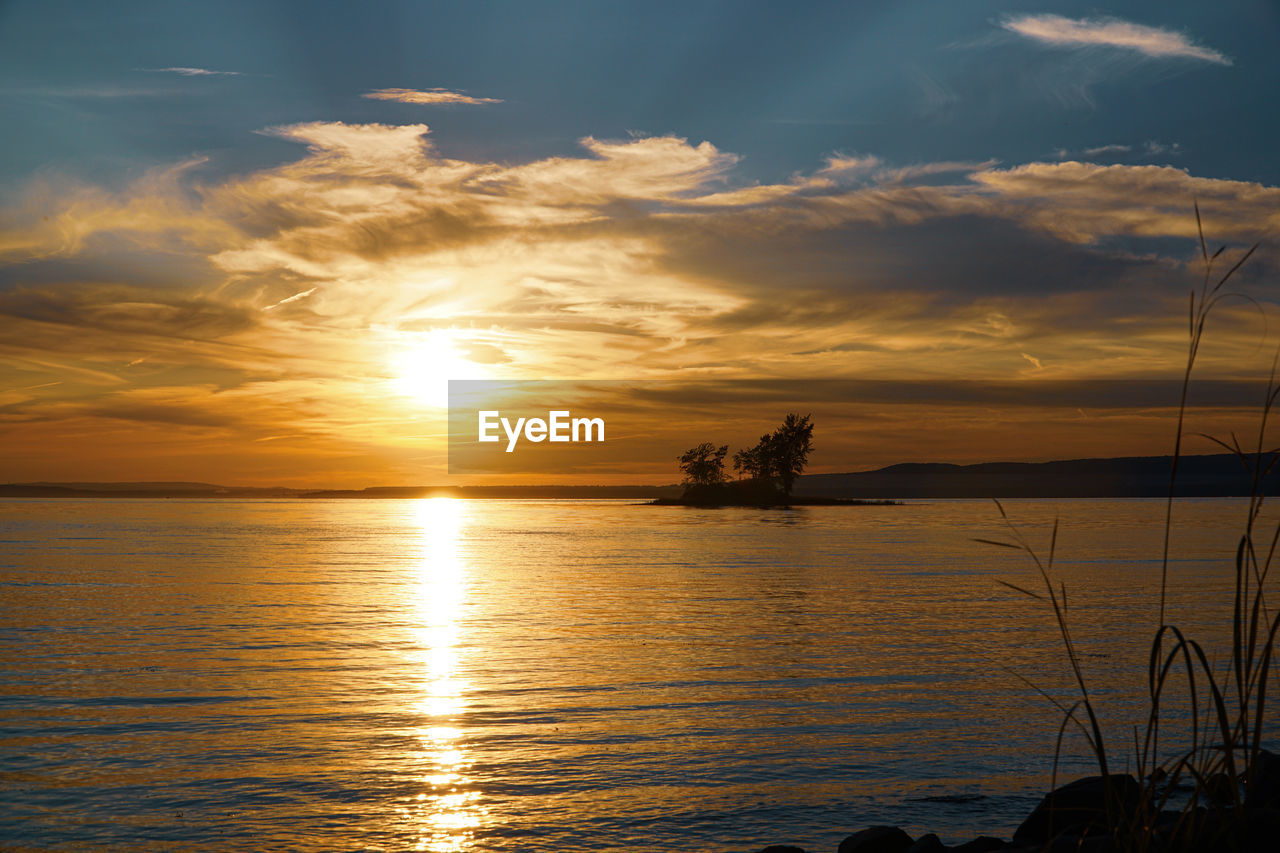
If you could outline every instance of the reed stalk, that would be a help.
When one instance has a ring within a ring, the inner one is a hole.
[[[1211,314],[1226,298],[1250,298],[1225,287],[1259,247],[1255,243],[1224,274],[1215,278],[1215,267],[1227,247],[1208,253],[1198,204],[1194,205],[1203,279],[1189,294],[1188,347],[1178,405],[1162,544],[1158,616],[1147,664],[1147,718],[1133,729],[1133,759],[1143,791],[1137,809],[1126,810],[1116,796],[1108,810],[1108,824],[1120,849],[1136,851],[1242,849],[1247,833],[1245,798],[1261,766],[1268,679],[1280,629],[1280,613],[1271,616],[1265,600],[1266,584],[1280,544],[1280,524],[1268,535],[1260,530],[1266,479],[1280,456],[1280,451],[1266,446],[1267,425],[1280,393],[1276,379],[1280,352],[1273,364],[1260,407],[1256,444],[1246,451],[1233,433],[1229,441],[1206,435],[1242,462],[1251,483],[1245,520],[1235,549],[1230,652],[1225,664],[1215,668],[1201,643],[1168,621],[1169,568],[1174,506],[1192,377]],[[1106,745],[1093,695],[1089,690],[1069,624],[1065,585],[1051,577],[1059,527],[1055,520],[1046,559],[1039,556],[997,500],[996,505],[1012,541],[975,540],[1027,554],[1038,572],[1042,592],[1001,580],[1002,585],[1049,606],[1062,644],[1077,698],[1070,706],[1036,687],[1063,715],[1054,749],[1053,780],[1055,788],[1064,734],[1073,727],[1082,734],[1104,779],[1117,763]],[[1161,748],[1163,704],[1179,682],[1184,685],[1190,725],[1189,741],[1170,752]],[[1170,808],[1175,792],[1186,792],[1186,801],[1176,809]]]

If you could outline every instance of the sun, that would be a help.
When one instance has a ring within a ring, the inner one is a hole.
[[[410,398],[421,405],[443,408],[448,407],[448,381],[462,379],[476,380],[489,378],[486,368],[467,359],[458,348],[456,332],[451,329],[439,329],[405,338],[392,357],[392,385],[396,393]]]

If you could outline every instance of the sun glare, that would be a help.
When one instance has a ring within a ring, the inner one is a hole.
[[[474,380],[490,378],[484,367],[468,360],[459,349],[455,332],[447,329],[433,331],[405,339],[394,356],[392,365],[393,373],[392,384],[396,392],[412,399],[422,405],[443,408],[448,407],[448,381],[462,379]]]

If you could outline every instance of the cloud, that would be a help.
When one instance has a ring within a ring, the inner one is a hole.
[[[1010,16],[1001,23],[1003,28],[1018,35],[1052,46],[1081,48],[1102,46],[1134,51],[1152,58],[1175,58],[1199,60],[1222,65],[1232,65],[1232,60],[1218,51],[1196,44],[1183,34],[1170,30],[1138,24],[1115,18],[1091,18],[1073,19],[1053,14]]]
[[[1195,238],[1195,222],[1186,212],[1191,199],[1198,199],[1202,209],[1208,204],[1214,209],[1213,235],[1219,239],[1253,242],[1280,230],[1280,189],[1250,182],[1202,178],[1176,167],[1149,165],[1101,165],[1068,161],[1059,163],[1032,163],[1006,169],[991,169],[973,173],[969,178],[989,195],[993,208],[1004,207],[1008,215],[1071,242],[1092,242],[1107,236]]]
[[[1171,143],[1162,143],[1154,140],[1150,140],[1144,143],[1143,148],[1144,155],[1148,157],[1155,157],[1166,154],[1172,156],[1177,156],[1181,154],[1182,148],[1181,144],[1177,142]]]
[[[214,414],[191,405],[185,401],[181,403],[140,403],[111,401],[82,407],[75,411],[76,415],[82,416],[178,426],[211,427],[224,427],[239,423],[239,418],[227,413]]]
[[[151,73],[169,73],[189,77],[214,76],[242,76],[242,72],[214,70],[196,67],[179,66],[171,67],[138,69]]]
[[[268,311],[297,301],[305,298],[313,294],[317,289],[315,286],[306,290],[294,294],[262,308],[263,311]]]
[[[54,178],[44,178],[31,182],[19,204],[0,210],[0,261],[24,262],[44,258],[76,255],[84,249],[86,241],[99,234],[127,234],[141,243],[152,237],[169,247],[175,237],[193,248],[224,244],[234,238],[236,227],[191,206],[183,182],[206,160],[197,158],[148,172],[122,191],[109,192],[102,188]]]
[[[253,323],[253,316],[247,311],[215,300],[166,292],[158,293],[125,286],[81,286],[39,290],[22,288],[0,294],[0,317],[60,327],[75,329],[82,333],[90,330],[114,336],[168,337],[189,340],[197,338],[216,339],[247,330]]]
[[[1109,144],[1083,149],[1082,153],[1088,156],[1113,155],[1125,154],[1132,150],[1132,146],[1123,144]]]
[[[1052,153],[1058,160],[1069,160],[1077,157],[1111,159],[1141,159],[1152,160],[1163,157],[1174,158],[1182,155],[1182,147],[1179,142],[1165,143],[1149,139],[1139,145],[1114,143],[1094,146],[1074,151],[1064,148],[1057,149]]]
[[[421,105],[477,105],[502,103],[502,99],[474,97],[463,93],[440,88],[421,90],[402,88],[385,88],[365,93],[362,97],[370,99],[393,101],[403,103]]]
[[[246,479],[273,478],[271,464],[332,472],[344,465],[380,465],[385,479],[423,480],[430,453],[422,402],[403,392],[397,365],[448,353],[499,378],[604,377],[862,376],[997,379],[1037,378],[1158,377],[1176,370],[1196,229],[1190,201],[1199,198],[1210,238],[1249,243],[1280,228],[1280,187],[1205,177],[1168,166],[973,162],[897,164],[869,155],[837,155],[781,182],[748,185],[735,180],[739,157],[710,143],[667,136],[580,140],[578,150],[517,164],[444,156],[426,126],[314,122],[264,131],[300,145],[293,159],[222,180],[188,164],[150,174],[119,190],[46,179],[0,216],[0,358],[12,367],[14,388],[62,383],[5,397],[0,424],[38,423],[66,438],[60,448],[75,455],[84,435],[102,435],[102,447],[130,447],[125,431],[147,423],[148,460],[220,453],[258,465]],[[1261,320],[1226,304],[1220,317],[1238,330],[1203,352],[1204,369],[1232,375],[1256,350]],[[274,461],[243,450],[245,443],[292,454]],[[13,446],[38,451],[34,434]]]

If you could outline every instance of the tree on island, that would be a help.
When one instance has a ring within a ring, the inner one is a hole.
[[[762,436],[761,442],[754,447],[739,451],[733,455],[733,467],[742,480],[760,480],[768,478],[767,462],[764,452],[764,445],[768,436]]]
[[[804,471],[813,448],[812,436],[814,428],[810,415],[789,413],[779,428],[763,435],[753,447],[743,449],[733,455],[732,463],[739,476],[734,482],[726,482],[724,464],[729,446],[705,442],[687,451],[679,458],[685,489],[679,498],[657,498],[653,505],[709,507],[735,506],[744,507],[789,507],[793,505],[792,490],[796,480]],[[810,496],[794,497],[794,504],[807,506],[826,505],[890,505],[897,501],[872,501]]]
[[[812,440],[813,426],[810,415],[801,416],[790,412],[785,418],[782,426],[761,440],[762,454],[768,461],[768,475],[777,478],[784,494],[790,496],[795,480],[803,471],[813,447]]]
[[[686,451],[679,459],[680,467],[685,476],[685,484],[691,486],[711,486],[723,483],[725,479],[724,470],[724,459],[728,451],[728,445],[717,447],[708,441]]]
[[[789,413],[780,427],[763,435],[755,446],[736,452],[732,458],[733,467],[743,481],[765,485],[770,489],[778,490],[789,497],[797,477],[801,475],[813,448],[812,440],[813,426],[810,415],[801,416],[795,413]],[[724,482],[723,459],[727,452],[727,446],[717,447],[710,443],[703,443],[680,457],[681,469],[686,475],[685,483],[691,486],[714,486]]]

